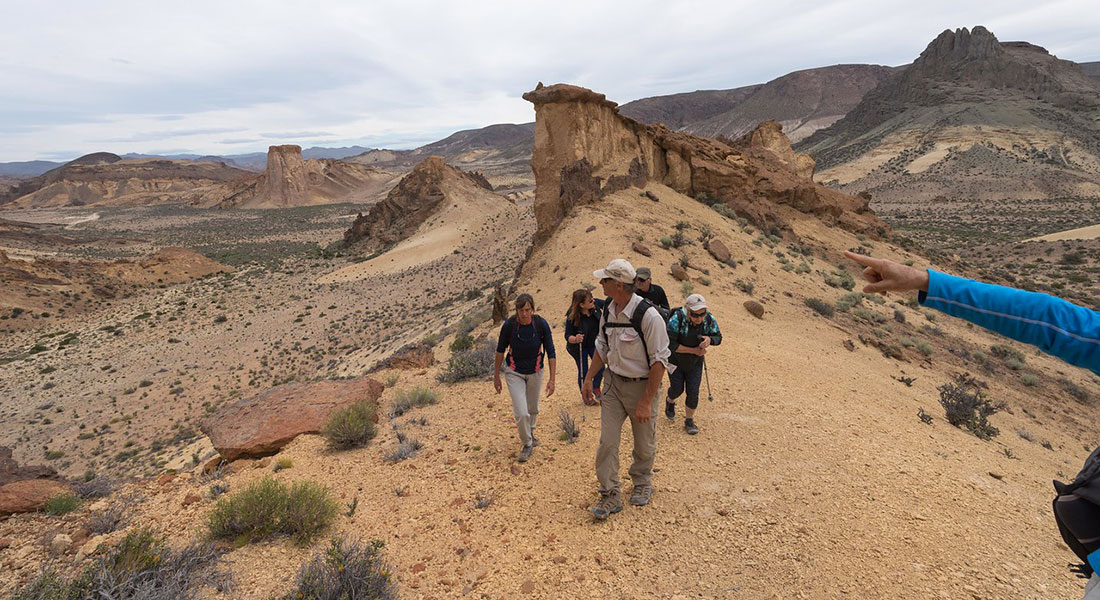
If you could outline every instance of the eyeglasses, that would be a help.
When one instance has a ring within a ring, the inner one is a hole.
[[[602,278],[600,281],[601,284],[614,280],[611,278]]]
[[[704,310],[700,312],[689,312],[689,316],[693,318],[702,318],[706,316],[707,312],[708,311]]]

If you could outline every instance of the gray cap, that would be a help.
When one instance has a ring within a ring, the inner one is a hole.
[[[650,280],[652,276],[650,267],[639,267],[636,272],[636,278],[643,280]]]

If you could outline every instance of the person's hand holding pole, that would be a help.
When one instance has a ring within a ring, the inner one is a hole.
[[[865,293],[880,293],[884,295],[889,291],[909,291],[913,290],[928,291],[929,276],[927,271],[908,266],[889,260],[867,256],[847,251],[843,254],[848,258],[864,266],[863,276],[869,283],[861,289]]]

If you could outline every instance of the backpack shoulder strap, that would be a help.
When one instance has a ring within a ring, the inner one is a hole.
[[[642,298],[635,308],[631,316],[631,324],[638,334],[639,338],[641,339],[646,358],[648,364],[649,358],[648,346],[642,326],[642,321],[646,313],[652,308],[656,308],[655,304],[646,298]]]

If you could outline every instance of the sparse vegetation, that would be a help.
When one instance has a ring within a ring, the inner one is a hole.
[[[60,493],[49,498],[46,502],[44,507],[44,511],[51,515],[58,516],[66,514],[75,510],[79,507],[81,500],[77,495],[70,493]]]
[[[336,410],[331,414],[321,432],[331,448],[341,450],[365,446],[376,434],[375,422],[377,411],[377,406],[374,402],[362,401],[351,406]]]
[[[391,571],[384,561],[381,552],[384,545],[380,540],[363,544],[357,541],[350,541],[343,537],[333,537],[328,546],[314,554],[310,561],[302,565],[296,577],[294,590],[285,596],[283,600],[339,600],[343,599],[394,600],[398,597],[396,585],[391,576]]]
[[[413,389],[402,391],[397,393],[390,411],[389,416],[392,419],[404,415],[413,408],[431,405],[438,403],[438,397],[436,393],[428,388],[422,387],[418,387]]]
[[[968,375],[962,374],[953,382],[946,383],[938,387],[940,394],[940,402],[945,410],[945,418],[952,425],[969,431],[981,439],[988,440],[999,434],[999,430],[988,422],[988,417],[1004,409],[1005,404],[991,402],[985,395],[978,383]]]
[[[339,507],[327,489],[313,482],[301,481],[290,486],[270,477],[265,477],[229,497],[219,499],[208,518],[208,528],[212,537],[233,540],[238,546],[281,534],[289,536],[299,545],[308,544],[330,526],[339,512]]]
[[[423,446],[416,438],[408,438],[400,441],[397,447],[392,452],[387,453],[385,458],[388,462],[393,463],[401,462],[415,455]]]
[[[831,317],[835,314],[835,310],[832,304],[817,298],[807,298],[804,302],[805,305],[812,309],[816,313],[826,317]]]
[[[574,443],[580,434],[580,430],[578,426],[576,418],[571,415],[566,409],[563,409],[559,416],[559,426],[562,430],[561,439],[570,443]]]
[[[450,358],[445,368],[439,376],[440,381],[446,383],[453,383],[468,379],[485,377],[491,373],[496,349],[495,343],[487,341],[469,350],[453,353]]]

